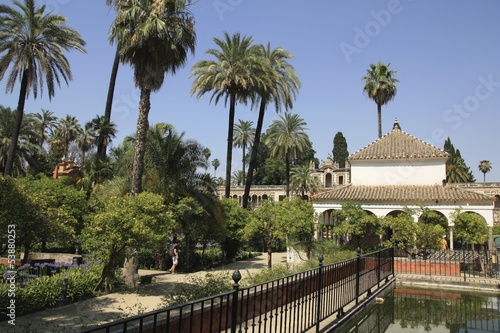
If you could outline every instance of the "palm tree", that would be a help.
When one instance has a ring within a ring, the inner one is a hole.
[[[247,209],[251,185],[253,182],[253,176],[257,163],[257,157],[260,145],[263,123],[266,109],[269,103],[274,103],[276,112],[279,112],[283,106],[287,110],[293,108],[293,102],[301,86],[300,80],[298,78],[292,65],[289,64],[288,60],[293,59],[293,55],[280,47],[272,49],[268,43],[267,48],[260,44],[259,48],[261,57],[261,61],[267,65],[267,70],[261,74],[267,76],[266,82],[270,83],[262,86],[257,92],[260,99],[259,113],[251,154],[245,186],[242,206]]]
[[[376,64],[370,64],[370,69],[367,70],[367,74],[363,78],[364,84],[363,92],[377,104],[378,120],[378,137],[382,138],[382,120],[381,107],[386,104],[394,98],[397,92],[396,83],[400,82],[393,77],[397,71],[389,70],[390,64],[385,65],[380,61]]]
[[[302,198],[304,199],[306,193],[315,194],[321,187],[321,183],[318,178],[313,176],[314,169],[312,169],[306,164],[294,167],[291,171],[290,179],[291,183],[290,185],[293,190],[295,190],[296,194],[300,193]]]
[[[220,165],[220,161],[216,158],[212,161],[212,165],[214,169],[214,177],[216,177],[216,171],[217,169]]]
[[[290,165],[294,159],[301,157],[307,150],[311,149],[311,143],[308,136],[305,132],[307,123],[296,114],[290,114],[289,112],[285,112],[284,116],[279,116],[279,119],[275,119],[270,126],[267,132],[265,143],[269,148],[272,156],[277,157],[281,157],[285,159],[286,171],[286,196],[289,197],[290,187]]]
[[[479,170],[483,173],[483,182],[485,182],[485,177],[486,173],[487,173],[491,170],[492,166],[491,162],[487,160],[482,160],[478,166]]]
[[[64,157],[68,157],[69,148],[71,143],[77,140],[78,136],[82,131],[82,127],[79,123],[77,118],[71,115],[67,114],[66,117],[59,120],[59,124],[56,131],[54,135],[60,143],[62,147],[61,148]],[[53,140],[51,143],[52,144],[56,143]]]
[[[192,74],[195,78],[191,91],[191,95],[195,94],[199,98],[208,92],[212,92],[211,100],[215,99],[216,105],[222,97],[226,104],[229,100],[229,118],[227,142],[226,172],[225,189],[225,197],[230,197],[233,139],[234,121],[236,102],[246,103],[252,97],[252,93],[260,86],[262,86],[266,77],[262,74],[264,65],[260,60],[258,47],[252,45],[253,41],[251,37],[242,37],[237,33],[230,37],[228,33],[224,33],[224,39],[214,38],[214,42],[220,49],[210,49],[205,52],[217,59],[215,60],[203,60],[195,64],[192,69]]]
[[[31,138],[35,138],[36,134],[33,130],[30,117],[24,117],[20,129],[18,141],[18,149],[16,149],[13,161],[13,167],[11,173],[12,176],[17,176],[26,174],[26,166],[29,165],[38,170],[39,159],[36,157],[43,155],[44,151],[36,144],[32,142]],[[0,172],[4,173],[6,166],[8,154],[16,117],[16,112],[7,107],[7,108],[0,106]]]
[[[99,149],[99,143],[104,144],[104,147],[107,147],[111,143],[113,138],[115,138],[117,133],[116,124],[108,119],[104,116],[95,115],[97,116],[91,120],[92,129],[97,136],[96,143]],[[101,159],[105,158],[106,154],[100,155],[98,150],[98,155]]]
[[[158,0],[148,1],[132,0],[120,4],[116,20],[111,33],[112,39],[116,38],[120,53],[121,61],[130,64],[134,69],[134,83],[140,90],[139,113],[137,124],[131,191],[133,195],[142,192],[142,179],[144,171],[144,159],[147,131],[149,127],[148,119],[151,93],[159,90],[162,86],[167,73],[175,74],[176,70],[185,64],[189,52],[194,52],[196,36],[193,16],[187,9],[185,1],[179,0]]]
[[[24,3],[17,1],[12,2],[16,8],[0,4],[0,81],[10,67],[6,90],[12,92],[17,82],[17,78],[20,78],[20,90],[16,114],[16,120],[13,130],[4,175],[11,175],[23,117],[25,101],[31,90],[36,100],[39,90],[42,94],[45,82],[50,100],[54,95],[55,83],[60,84],[62,78],[66,83],[73,78],[69,63],[63,52],[75,49],[85,54],[85,42],[76,31],[67,26],[65,17],[45,12],[46,6],[35,7],[35,0],[25,0]]]
[[[34,126],[36,130],[39,134],[38,133],[39,139],[39,144],[42,148],[44,143],[48,138],[48,131],[51,135],[53,132],[55,128],[56,130],[58,123],[58,119],[52,111],[41,109],[41,112],[34,114],[33,118],[34,122]]]
[[[96,140],[96,132],[94,131],[92,122],[87,122],[83,128],[82,127],[78,135],[75,139],[81,152],[81,169],[84,169],[85,163],[86,153],[92,149],[95,144]]]
[[[450,157],[446,164],[446,181],[449,183],[465,183],[470,181],[470,177],[468,171],[468,169],[462,157],[458,156]]]
[[[252,127],[253,123],[252,121],[244,121],[239,118],[239,123],[235,125],[233,136],[233,146],[235,147],[242,148],[242,175],[243,179],[242,183],[245,184],[245,169],[246,153],[246,149],[247,145],[251,145],[255,135],[255,128]]]

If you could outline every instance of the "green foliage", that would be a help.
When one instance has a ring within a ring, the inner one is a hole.
[[[492,233],[493,231],[493,235],[500,235],[500,226],[498,223],[497,225],[493,226]]]
[[[177,287],[172,294],[163,297],[162,302],[162,306],[166,307],[184,303],[195,300],[223,293],[232,290],[232,281],[230,272],[215,272],[211,273],[208,273],[203,276],[197,275],[190,275],[187,279],[187,284],[182,284]]]
[[[332,149],[333,157],[333,161],[339,164],[339,168],[345,168],[346,162],[349,155],[347,143],[345,138],[342,133],[343,132],[338,132],[335,136],[333,142],[333,151]]]
[[[225,237],[223,243],[224,250],[226,251],[226,258],[230,259],[234,258],[239,250],[241,249],[243,237],[243,230],[245,225],[248,220],[250,214],[248,210],[244,209],[239,205],[238,201],[230,198],[223,198],[220,202],[224,210]]]
[[[62,283],[64,278],[68,280],[67,291],[67,302],[77,302],[95,296],[92,290],[99,277],[103,265],[93,262],[76,267],[69,268],[62,272],[50,276],[46,275],[41,277],[28,280],[22,287],[20,283],[16,284],[15,296],[16,304],[16,315],[19,316],[54,307],[61,305],[62,289]],[[8,294],[9,284],[5,283],[0,285],[0,317],[7,318],[4,314],[7,305],[11,298]]]
[[[468,244],[481,244],[485,243],[488,239],[489,235],[488,226],[484,218],[477,214],[469,212],[462,212],[462,208],[458,208],[451,214],[451,219],[454,224],[454,232],[457,239],[463,238]]]
[[[342,205],[342,209],[335,211],[334,216],[337,223],[335,225],[333,229],[336,234],[343,236],[349,235],[355,237],[357,241],[357,245],[360,246],[362,237],[372,234],[381,234],[381,224],[379,219],[375,216],[364,211],[359,204],[352,202],[347,202]]]
[[[112,279],[115,269],[119,264],[126,248],[154,247],[162,243],[175,226],[172,215],[167,212],[161,196],[145,192],[134,196],[109,197],[107,201],[103,202],[103,208],[90,217],[82,233],[82,246],[88,252],[93,254],[95,258],[104,262],[106,268],[102,276]]]

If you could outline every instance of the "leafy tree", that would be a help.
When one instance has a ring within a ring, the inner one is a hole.
[[[489,232],[487,224],[483,217],[475,213],[466,212],[462,212],[462,208],[457,208],[450,217],[454,225],[454,234],[457,239],[463,238],[466,243],[474,245],[475,244],[484,244],[488,239]]]
[[[284,116],[281,116],[273,121],[268,130],[265,143],[270,149],[271,156],[284,158],[286,169],[286,194],[289,198],[290,186],[290,165],[298,158],[305,154],[310,149],[312,145],[307,134],[305,132],[307,123],[298,115],[286,112]]]
[[[35,7],[35,0],[25,0],[23,4],[19,1],[13,1],[14,7],[10,7],[6,5],[0,5],[0,81],[11,67],[6,88],[7,92],[12,92],[17,82],[17,78],[20,78],[20,90],[18,104],[16,110],[16,119],[12,134],[4,175],[11,175],[17,148],[20,131],[22,125],[25,101],[31,90],[36,100],[39,90],[42,94],[45,82],[50,100],[54,95],[55,83],[60,84],[61,78],[67,83],[72,77],[68,61],[63,52],[75,49],[85,54],[85,42],[76,31],[67,26],[65,17],[46,12],[46,6]]]
[[[487,160],[481,160],[478,166],[479,170],[483,173],[483,182],[485,182],[485,178],[486,174],[487,173],[491,170],[492,166],[491,162]]]
[[[282,241],[293,240],[300,243],[309,243],[314,234],[314,210],[311,204],[298,198],[293,199],[286,199],[280,202],[264,201],[263,205],[251,212],[249,222],[245,225],[244,236],[246,240],[256,237],[262,239],[264,247],[267,251],[268,255],[268,268],[272,268],[272,246],[275,241]]]
[[[391,101],[395,96],[397,92],[397,88],[395,84],[400,81],[393,77],[397,71],[389,70],[390,63],[386,65],[379,61],[377,64],[370,64],[370,69],[367,70],[367,74],[363,77],[364,85],[363,92],[377,104],[378,122],[378,137],[382,138],[382,118],[381,107]]]
[[[210,49],[206,51],[207,54],[213,56],[216,60],[203,60],[196,63],[192,69],[192,74],[195,78],[191,90],[191,94],[196,94],[198,98],[211,91],[212,95],[211,100],[214,99],[216,105],[222,97],[227,105],[229,100],[229,110],[227,144],[226,171],[225,198],[230,197],[233,140],[235,109],[237,102],[246,103],[256,89],[261,86],[266,78],[263,74],[265,69],[263,63],[259,57],[259,49],[254,45],[251,37],[242,37],[237,33],[231,36],[226,32],[223,39],[214,38],[215,43],[220,49]]]
[[[62,157],[68,158],[70,148],[70,144],[76,141],[79,135],[82,131],[82,128],[77,118],[74,116],[67,114],[65,118],[59,119],[59,123],[54,135],[50,138],[49,142],[53,148],[57,149],[57,152],[61,154],[62,152]]]
[[[134,83],[140,90],[139,115],[137,122],[136,139],[132,177],[131,192],[132,196],[142,192],[142,181],[144,170],[144,157],[147,134],[151,92],[157,91],[162,87],[166,73],[174,73],[185,64],[189,52],[194,52],[196,35],[193,16],[188,10],[184,1],[144,1],[134,0],[120,3],[116,20],[110,36],[117,41],[122,62],[129,64],[134,68]]]
[[[347,143],[345,138],[342,133],[343,132],[337,132],[337,133],[334,138],[333,143],[333,161],[339,164],[339,168],[345,168],[347,159],[349,155],[347,147]]]
[[[415,222],[413,217],[418,211],[405,207],[402,213],[398,214],[396,217],[392,216],[386,216],[382,221],[383,226],[392,230],[392,236],[386,243],[387,246],[393,246],[402,249],[411,256],[414,257],[418,254],[412,250],[422,251],[422,249],[440,249],[441,245],[440,241],[445,232],[444,228],[438,223],[439,219],[436,218],[431,214],[424,210],[424,214],[428,214],[430,216],[422,218],[419,222]],[[420,252],[425,257],[426,253]]]
[[[255,128],[252,127],[253,123],[252,121],[244,121],[240,119],[238,124],[236,124],[234,129],[233,146],[242,148],[242,178],[243,176],[242,184],[245,185],[245,170],[246,150],[247,146],[252,144],[255,134]]]
[[[160,243],[172,231],[175,224],[172,215],[167,212],[161,196],[145,192],[134,196],[109,197],[106,201],[100,203],[103,207],[90,217],[82,233],[83,240],[82,244],[83,248],[97,259],[103,261],[104,265],[100,278],[94,289],[99,290],[105,281],[114,279],[114,274],[124,257],[127,247],[133,249],[149,246],[153,247]],[[125,271],[125,278],[130,279],[129,283],[133,283],[136,278],[135,271]]]
[[[293,67],[289,62],[294,56],[280,47],[272,49],[268,42],[267,47],[259,45],[261,61],[266,64],[267,69],[260,74],[265,75],[266,79],[256,92],[260,99],[259,112],[257,124],[251,152],[250,160],[243,199],[242,207],[247,208],[251,185],[254,183],[254,172],[258,167],[258,154],[261,149],[261,138],[263,122],[267,106],[272,102],[275,106],[276,113],[284,107],[286,111],[293,107],[293,102],[301,86],[300,80],[297,76]]]
[[[357,246],[361,246],[361,239],[371,234],[380,234],[381,230],[381,225],[379,219],[375,216],[364,211],[360,205],[354,202],[347,202],[343,204],[341,209],[334,212],[335,224],[333,230],[337,235],[344,236],[350,236],[356,239]]]
[[[292,168],[291,173],[290,179],[291,183],[290,186],[293,191],[297,194],[301,193],[301,198],[305,199],[305,194],[308,193],[313,194],[319,191],[322,185],[319,179],[312,174],[315,170],[310,168],[308,165],[305,164]]]
[[[102,116],[96,115],[91,121],[93,131],[96,133],[97,138],[96,136],[97,153],[100,159],[105,159],[106,155],[106,150],[109,145],[116,136],[117,130],[116,124],[110,120],[110,113],[107,119],[106,116]]]
[[[226,259],[233,259],[242,247],[243,237],[243,229],[249,218],[249,210],[242,208],[238,201],[231,198],[223,198],[220,203],[224,210],[224,224],[225,236],[222,244]]]

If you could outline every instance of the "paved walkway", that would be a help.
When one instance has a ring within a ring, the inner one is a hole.
[[[188,274],[179,273],[173,275],[163,271],[139,270],[139,275],[143,276],[148,275],[155,277],[152,283],[141,287],[136,291],[126,291],[109,294],[60,307],[46,310],[16,318],[14,327],[5,321],[0,323],[0,333],[32,333],[77,332],[98,323],[110,322],[122,318],[157,309],[161,307],[163,295],[176,284],[190,282],[190,277],[203,276],[207,271]],[[233,263],[216,268],[210,271],[227,271],[231,273],[238,269],[243,279],[249,275],[267,267],[267,253],[251,259]],[[273,253],[272,266],[286,262],[286,253]]]

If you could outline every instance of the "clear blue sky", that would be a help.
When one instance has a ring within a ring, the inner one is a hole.
[[[487,181],[500,181],[500,25],[500,1],[430,0],[337,1],[327,0],[199,0],[191,7],[196,20],[197,38],[196,53],[175,76],[168,76],[161,91],[153,95],[150,123],[169,122],[187,138],[194,139],[212,150],[211,159],[218,158],[222,163],[216,174],[224,177],[228,112],[224,104],[214,105],[207,96],[198,100],[190,95],[192,80],[190,73],[192,65],[199,60],[211,58],[204,51],[214,47],[213,37],[221,38],[225,32],[252,36],[256,43],[271,43],[272,47],[282,46],[296,57],[292,62],[303,85],[292,111],[304,119],[318,159],[323,160],[332,152],[334,135],[341,131],[347,140],[349,153],[353,153],[377,139],[377,120],[376,105],[362,93],[363,85],[362,78],[370,64],[380,61],[390,64],[400,82],[396,98],[382,109],[383,134],[389,132],[396,117],[404,131],[440,148],[448,136],[471,168],[478,183],[484,178],[477,168],[480,160],[489,160],[494,167],[486,177]],[[52,110],[59,118],[69,114],[76,116],[82,124],[103,112],[114,49],[108,42],[108,32],[115,14],[105,5],[105,0],[37,0],[38,4],[46,3],[51,10],[67,17],[69,25],[79,31],[87,43],[87,54],[69,53],[74,79],[59,89],[50,103],[46,97],[36,100],[30,97],[26,104],[26,111],[36,113],[42,108]],[[137,117],[139,91],[134,87],[130,68],[122,66],[119,73],[112,119],[117,125],[119,133],[114,142],[116,147],[126,135],[134,134]],[[18,89],[12,94],[4,94],[4,79],[0,84],[0,105],[16,108]],[[257,112],[239,104],[235,118],[257,122]],[[233,171],[241,167],[241,149],[233,151]],[[264,130],[278,116],[271,107],[265,118]],[[0,0],[0,3],[10,4],[11,0]]]

